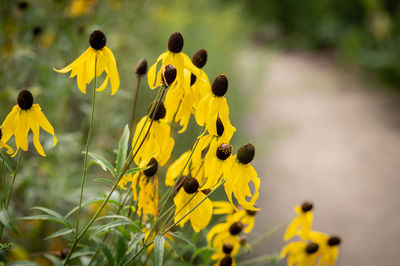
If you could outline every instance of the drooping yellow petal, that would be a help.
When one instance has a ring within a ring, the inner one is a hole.
[[[41,110],[40,106],[38,104],[34,104],[31,109],[33,114],[35,118],[38,122],[41,127],[47,132],[53,136],[53,146],[56,146],[57,142],[57,139],[55,135],[54,129]]]
[[[15,133],[15,140],[17,148],[21,148],[22,150],[27,151],[28,149],[28,143],[27,136],[29,131],[30,125],[29,117],[28,112],[23,110],[19,114],[18,118],[17,119],[18,121]]]
[[[2,133],[2,141],[7,142],[11,137],[14,133],[16,129],[17,125],[17,118],[19,115],[19,114],[21,111],[20,107],[17,105],[15,105],[12,109],[10,113],[8,114],[1,127]]]
[[[102,50],[104,54],[105,63],[106,65],[105,69],[107,74],[110,78],[111,87],[112,91],[111,95],[114,95],[117,91],[118,90],[120,85],[120,81],[118,72],[115,58],[112,52],[109,48],[105,46]]]
[[[70,64],[63,68],[59,70],[55,68],[53,68],[53,70],[59,73],[66,73],[72,70],[73,69],[78,67],[86,61],[88,56],[92,51],[90,50],[93,48],[89,47],[85,52]]]
[[[40,142],[39,137],[40,127],[37,119],[36,118],[35,113],[32,111],[28,111],[30,112],[27,112],[30,125],[31,128],[33,133],[33,142],[36,149],[41,156],[45,157],[46,155]]]
[[[156,78],[156,74],[157,66],[160,60],[164,60],[168,55],[168,52],[165,52],[160,55],[155,63],[149,68],[148,73],[148,84],[151,89],[154,89],[157,85]]]

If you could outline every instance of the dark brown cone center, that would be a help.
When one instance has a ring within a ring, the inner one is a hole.
[[[174,32],[170,37],[168,43],[168,50],[174,53],[178,53],[182,51],[184,44],[184,40],[182,34],[178,32]]]
[[[19,94],[17,100],[17,102],[19,106],[22,110],[29,110],[32,106],[34,101],[33,96],[30,91],[26,90],[22,90]]]
[[[247,164],[251,162],[254,158],[255,154],[255,147],[251,144],[246,144],[242,146],[241,146],[238,151],[237,154],[237,158],[239,162],[243,164]]]
[[[154,158],[152,158],[147,165],[148,169],[144,170],[143,172],[147,177],[151,177],[155,175],[157,173],[158,167],[158,163],[156,159]]]
[[[220,97],[224,96],[227,91],[228,87],[228,80],[226,76],[224,75],[219,75],[214,81],[212,85],[212,91],[215,96]]]
[[[90,36],[89,41],[91,47],[96,50],[101,50],[106,44],[106,38],[105,34],[101,31],[100,30],[96,30],[92,32]]]
[[[216,156],[218,159],[222,160],[226,160],[231,155],[232,151],[232,146],[228,144],[224,143],[217,147]]]

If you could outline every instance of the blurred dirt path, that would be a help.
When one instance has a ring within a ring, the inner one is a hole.
[[[315,218],[314,229],[333,234],[339,234],[343,238],[338,265],[399,265],[400,213],[400,94],[378,91],[375,83],[353,71],[345,69],[326,56],[297,53],[267,53],[253,50],[245,54],[242,66],[244,73],[258,73],[250,89],[243,80],[243,87],[254,96],[254,106],[239,126],[239,132],[244,130],[256,145],[257,152],[255,165],[262,180],[261,194],[258,204],[262,209],[256,224],[256,234],[278,224],[291,216],[293,206],[306,200],[314,201]],[[282,246],[282,231],[264,246],[260,245],[254,252],[261,253],[276,251]],[[248,63],[261,60],[266,63],[251,67]]]

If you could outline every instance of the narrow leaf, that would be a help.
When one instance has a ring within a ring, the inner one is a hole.
[[[192,241],[188,236],[181,232],[177,231],[178,232],[168,232],[168,234],[173,236],[184,241],[190,245],[194,250],[196,250],[196,246],[195,245]]]
[[[119,174],[126,159],[130,132],[129,130],[129,126],[127,125],[125,125],[124,131],[119,143],[119,147],[117,156],[116,165],[116,171],[117,175]]]
[[[134,223],[132,221],[120,220],[114,220],[116,221],[112,221],[104,225],[100,226],[96,229],[96,231],[91,234],[90,239],[103,232],[114,227],[124,225],[130,224]]]
[[[12,175],[13,175],[15,170],[10,160],[9,161],[9,156],[3,156],[4,160],[4,163],[6,167],[7,167],[11,174]]]
[[[164,237],[161,236],[157,234],[154,240],[154,248],[155,256],[156,266],[162,266],[163,264],[163,258],[165,241]]]
[[[59,230],[45,238],[45,240],[47,240],[58,237],[62,236],[67,235],[74,232],[74,229],[62,228],[64,229]]]
[[[108,265],[115,265],[114,259],[113,258],[111,252],[105,243],[100,240],[96,238],[94,240],[107,259],[108,263]]]
[[[12,224],[10,220],[6,210],[4,209],[3,208],[0,212],[0,222],[8,229],[12,231],[17,234],[19,234],[18,232]]]
[[[126,253],[130,253],[131,252],[136,248],[138,244],[145,236],[145,234],[143,233],[138,233],[136,234],[135,234],[132,241],[129,245],[128,249]]]
[[[117,233],[116,251],[116,255],[115,259],[117,264],[119,264],[119,263],[122,259],[123,258],[126,251],[127,247],[125,239],[123,235],[119,233]]]
[[[99,164],[106,172],[106,168],[115,178],[116,174],[114,168],[110,162],[109,162],[103,157],[102,156],[95,153],[89,152],[88,155],[92,157],[98,165]]]
[[[106,199],[104,198],[97,198],[83,203],[82,206],[82,208],[96,203],[101,203]],[[76,206],[64,217],[67,218],[71,215],[78,210],[79,206]],[[117,206],[121,205],[120,204],[119,202],[110,199],[110,200],[107,202],[112,203]]]
[[[164,236],[163,236],[165,239],[173,249],[181,260],[183,261],[182,253],[180,251],[175,245],[168,237]]]
[[[106,184],[112,186],[115,184],[111,181],[107,179],[99,178],[97,178],[92,181],[94,181]]]
[[[49,215],[33,215],[35,216],[19,217],[14,219],[19,220],[46,220],[55,222],[63,225],[69,228],[71,228],[71,226],[63,221],[63,220],[58,219],[53,216]]]
[[[53,255],[49,254],[44,254],[44,257],[51,261],[54,265],[55,266],[62,266],[62,261],[57,257]]]
[[[79,250],[73,253],[70,258],[71,260],[82,256],[90,256],[94,254],[94,251],[87,249],[83,249]]]
[[[42,207],[33,207],[30,209],[35,210],[39,210],[44,212],[55,217],[56,218],[63,221],[64,223],[69,225],[68,228],[72,228],[72,227],[68,221],[60,214],[50,209]]]

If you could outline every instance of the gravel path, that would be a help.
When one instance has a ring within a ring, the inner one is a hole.
[[[315,210],[314,229],[329,233],[342,235],[343,240],[337,265],[399,265],[398,261],[400,232],[400,175],[400,98],[398,93],[378,92],[376,83],[358,73],[342,68],[327,56],[296,53],[270,53],[251,51],[252,55],[246,54],[246,60],[264,58],[267,64],[255,66],[250,70],[246,64],[246,71],[256,73],[259,84],[252,84],[252,88],[246,88],[258,97],[251,111],[239,127],[239,131],[246,132],[250,139],[255,140],[257,150],[256,167],[262,180],[261,194],[258,204],[263,210],[259,215],[256,224],[256,234],[291,217],[293,206],[306,200],[314,201]],[[278,251],[282,245],[281,237],[283,230],[269,242],[256,248],[255,252],[260,253]]]

